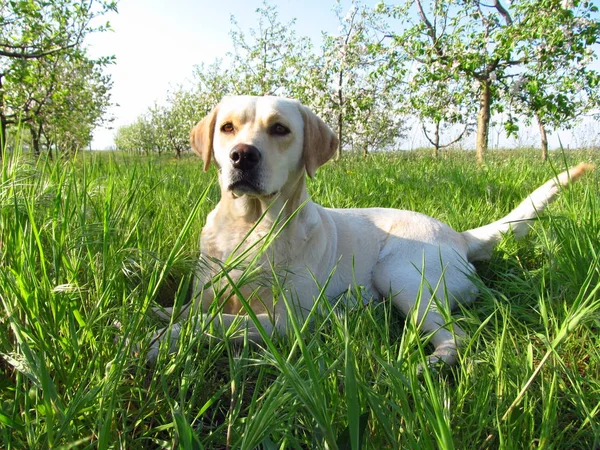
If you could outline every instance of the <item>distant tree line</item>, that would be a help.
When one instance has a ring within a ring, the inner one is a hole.
[[[178,155],[188,148],[187,133],[223,96],[232,94],[281,95],[297,98],[325,118],[336,131],[341,142],[340,151],[351,150],[367,153],[374,149],[392,148],[406,132],[407,117],[417,117],[435,152],[475,132],[477,157],[481,163],[487,150],[492,114],[502,113],[508,118],[504,125],[508,136],[518,133],[518,124],[536,122],[539,127],[542,157],[547,158],[547,133],[559,128],[570,128],[584,114],[597,110],[600,75],[589,66],[596,58],[593,47],[600,40],[600,27],[597,17],[598,9],[592,1],[564,0],[514,0],[505,4],[500,1],[409,0],[399,5],[380,4],[373,9],[355,1],[347,12],[338,0],[334,8],[339,23],[337,34],[323,34],[321,48],[315,48],[310,40],[296,35],[294,21],[281,23],[276,7],[266,3],[257,10],[257,26],[245,32],[232,16],[232,50],[227,64],[221,61],[195,67],[192,88],[180,87],[170,94],[166,104],[153,106],[133,124],[119,128],[114,139],[118,149],[151,152],[173,151]],[[449,141],[442,142],[442,132],[449,129],[456,131]]]
[[[84,45],[84,38],[91,33],[104,31],[110,27],[108,23],[100,23],[100,18],[109,11],[116,11],[116,2],[101,0],[3,0],[0,4],[0,159],[6,148],[16,145],[29,145],[37,155],[43,150],[73,152],[89,144],[94,129],[105,120],[104,116],[110,101],[111,79],[104,72],[104,67],[112,62],[112,57],[90,59]]]

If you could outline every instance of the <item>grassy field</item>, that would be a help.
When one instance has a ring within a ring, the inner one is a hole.
[[[204,175],[199,159],[181,159],[85,153],[73,161],[54,162],[12,158],[2,162],[0,192],[0,447],[8,449],[77,448],[282,448],[412,448],[417,449],[526,448],[600,449],[600,296],[598,292],[600,235],[598,173],[592,173],[560,196],[522,242],[506,237],[490,261],[477,265],[483,286],[477,302],[454,315],[470,336],[456,367],[417,375],[417,366],[429,350],[413,319],[405,320],[384,302],[316,316],[312,327],[298,327],[286,338],[261,348],[250,345],[239,347],[184,331],[176,354],[161,353],[155,366],[149,368],[143,355],[152,331],[164,325],[150,311],[158,302],[182,304],[198,252],[198,238],[205,217],[219,199],[214,170]],[[490,153],[487,166],[477,169],[473,154],[456,152],[436,161],[422,153],[372,155],[368,158],[351,157],[326,165],[307,185],[315,201],[327,206],[348,207],[382,206],[423,211],[463,231],[502,217],[528,193],[566,165],[582,160],[600,162],[597,155],[578,152],[551,155],[552,164],[538,163],[537,154],[514,152]],[[164,295],[175,279],[181,284],[174,299]]]

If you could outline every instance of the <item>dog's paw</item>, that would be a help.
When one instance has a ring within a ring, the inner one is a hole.
[[[150,343],[150,347],[146,353],[146,361],[149,365],[154,366],[157,362],[160,349],[160,339]]]
[[[433,355],[427,357],[426,362],[422,362],[417,365],[417,375],[421,378],[426,370],[433,374],[438,374],[442,368],[448,365],[443,359]]]
[[[455,347],[448,347],[444,348],[437,348],[431,355],[427,356],[426,361],[418,364],[417,369],[417,374],[421,377],[427,369],[430,373],[437,374],[444,368],[452,366],[456,363],[457,357],[457,352]]]
[[[181,324],[174,324],[170,327],[167,327],[160,330],[153,334],[152,338],[149,341],[149,347],[145,354],[147,362],[151,365],[155,365],[163,346],[168,346],[166,352],[171,353],[175,351],[177,342],[181,329]]]

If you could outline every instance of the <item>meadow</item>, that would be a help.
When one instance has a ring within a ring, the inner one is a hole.
[[[309,448],[422,449],[521,448],[600,449],[600,296],[598,292],[600,235],[599,172],[591,173],[561,195],[536,222],[527,238],[517,242],[507,235],[490,260],[477,265],[482,291],[474,304],[455,312],[453,317],[470,336],[455,367],[416,372],[430,349],[414,318],[403,318],[385,302],[331,310],[327,301],[310,326],[294,323],[287,339],[256,345],[235,346],[191,332],[193,320],[187,321],[176,353],[161,352],[155,366],[147,365],[145,355],[152,331],[166,325],[151,312],[156,304],[184,304],[198,255],[198,239],[205,217],[219,199],[215,168],[204,174],[199,158],[146,157],[126,154],[86,152],[71,160],[54,161],[10,154],[0,163],[0,448],[6,449],[157,448],[305,449]],[[502,217],[536,187],[569,165],[582,161],[600,162],[597,153],[577,151],[551,153],[549,163],[539,162],[537,153],[522,151],[490,152],[485,166],[477,167],[473,153],[455,151],[435,160],[423,152],[373,154],[366,158],[347,155],[339,162],[326,164],[307,185],[314,201],[333,208],[382,206],[420,211],[440,219],[463,231]],[[360,296],[360,286],[353,286],[347,296]]]

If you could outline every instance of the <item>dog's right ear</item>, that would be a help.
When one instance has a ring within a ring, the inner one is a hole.
[[[218,104],[214,109],[197,124],[190,132],[190,143],[193,151],[201,157],[204,163],[203,169],[206,173],[210,165],[211,158],[213,151],[213,144],[215,123],[218,110]]]

